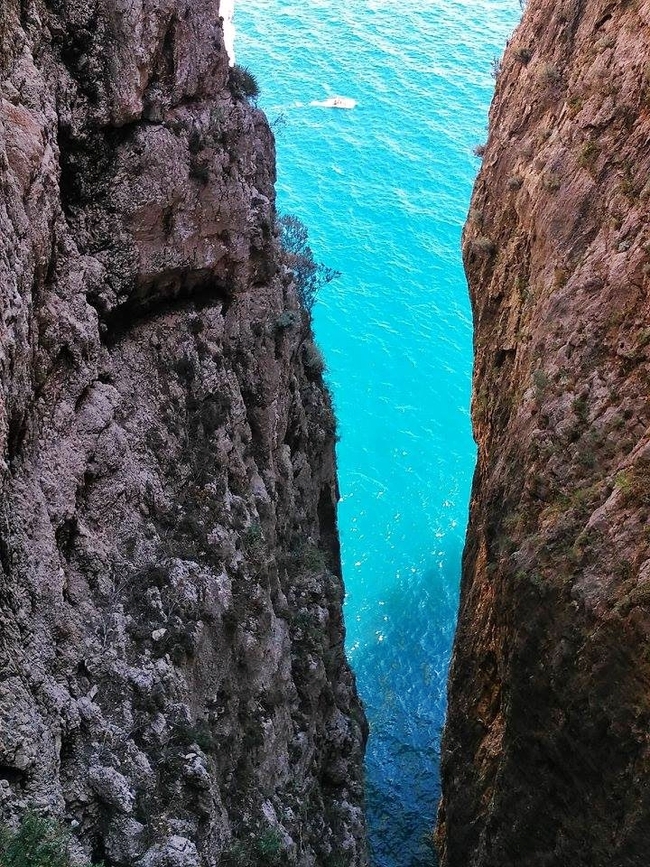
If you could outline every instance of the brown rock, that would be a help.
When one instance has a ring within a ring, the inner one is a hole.
[[[649,759],[650,679],[647,652],[648,602],[645,581],[649,561],[647,524],[650,502],[648,450],[649,404],[648,227],[650,11],[646,3],[551,3],[531,0],[506,52],[490,117],[490,132],[464,235],[464,256],[474,310],[476,357],[472,419],[479,450],[464,563],[460,615],[450,679],[448,719],[442,757],[443,794],[437,837],[443,867],[575,865],[645,865],[650,839]],[[475,239],[486,235],[494,245],[489,256],[477,249]]]

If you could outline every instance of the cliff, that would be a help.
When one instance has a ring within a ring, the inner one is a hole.
[[[648,201],[650,194],[650,6],[643,2],[560,2],[530,0],[499,71],[482,168],[476,183],[462,244],[475,321],[475,370],[472,414],[478,452],[463,570],[460,616],[450,677],[448,717],[442,759],[443,795],[437,837],[444,867],[575,865],[641,865],[647,863],[650,829],[649,743],[650,699],[650,565],[647,528],[650,504],[649,369],[650,354]]]
[[[3,821],[14,824],[32,807],[74,828],[76,857],[103,860],[107,867],[205,867],[218,864],[364,865],[361,761],[366,726],[343,650],[342,589],[336,519],[335,426],[320,359],[275,230],[273,138],[263,114],[250,106],[228,64],[218,0],[3,0],[0,15],[0,693],[0,805]]]

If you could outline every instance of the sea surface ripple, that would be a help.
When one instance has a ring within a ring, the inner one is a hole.
[[[433,826],[439,791],[438,752],[445,707],[445,682],[456,615],[461,558],[475,450],[470,430],[469,405],[472,352],[471,317],[460,255],[460,234],[477,165],[472,148],[485,138],[487,111],[493,88],[492,59],[499,56],[521,12],[517,0],[301,0],[237,0],[237,60],[254,71],[262,90],[261,104],[275,128],[278,146],[278,201],[281,212],[297,214],[307,225],[316,257],[343,275],[322,290],[315,312],[315,329],[325,355],[339,421],[340,527],[343,546],[348,650],[372,727],[367,758],[368,806],[373,862],[377,867],[417,867],[434,863],[424,839]],[[359,101],[354,110],[335,110],[309,105],[336,94]]]

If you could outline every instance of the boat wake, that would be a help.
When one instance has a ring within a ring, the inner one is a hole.
[[[338,96],[333,96],[321,101],[315,100],[309,103],[313,106],[329,108],[352,109],[356,107],[357,101],[348,97]]]

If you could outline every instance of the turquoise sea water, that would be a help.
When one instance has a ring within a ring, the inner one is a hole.
[[[275,126],[278,148],[278,200],[281,211],[297,214],[308,226],[315,257],[343,274],[323,290],[315,310],[315,328],[326,358],[339,421],[340,522],[347,596],[348,649],[371,725],[367,770],[370,835],[375,867],[411,867],[433,863],[422,838],[433,826],[438,795],[438,740],[445,709],[445,680],[456,613],[461,556],[475,452],[470,430],[471,320],[459,249],[460,234],[477,165],[471,149],[485,138],[487,111],[492,92],[491,60],[500,55],[521,11],[517,0],[304,0],[237,0],[237,60],[254,71],[262,89],[260,103]],[[309,105],[337,94],[359,101],[354,110],[335,110]]]

